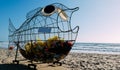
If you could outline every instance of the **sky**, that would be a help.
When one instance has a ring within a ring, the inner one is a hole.
[[[0,41],[8,41],[8,35],[9,33],[8,28],[9,22],[9,18],[11,19],[13,23],[16,28],[20,28],[19,27],[26,19],[26,14],[30,11],[38,7],[43,7],[49,4],[56,3],[61,3],[65,5],[70,8],[79,7],[79,10],[74,13],[72,17],[72,23],[70,23],[74,26],[77,26],[77,24],[80,28],[77,39],[77,42],[88,42],[105,43],[120,43],[120,8],[120,0],[0,0]]]

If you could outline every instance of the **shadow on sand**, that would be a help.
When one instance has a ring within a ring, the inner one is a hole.
[[[28,66],[27,65],[19,64],[0,64],[0,70],[35,70],[32,68],[28,68]]]

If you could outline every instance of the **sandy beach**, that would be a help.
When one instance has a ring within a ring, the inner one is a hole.
[[[67,64],[67,68],[69,68],[69,70],[120,70],[120,55],[110,54],[102,54],[88,53],[71,53],[62,61],[66,66]]]
[[[44,63],[46,64],[37,64],[37,70],[120,70],[120,55],[116,54],[118,55],[112,54],[104,54],[88,53],[69,53],[69,54],[65,59],[61,60],[61,61],[63,65],[61,66],[57,66],[50,63],[51,64]],[[28,60],[24,61],[19,61],[21,62],[17,65],[18,64],[14,64],[13,65],[12,60],[14,60],[15,51],[9,51],[5,49],[0,49],[0,70],[33,70],[32,68],[30,69],[29,69],[27,65],[30,63]],[[19,53],[18,56],[19,54],[18,58],[19,60],[24,59]],[[8,55],[8,54],[10,54],[9,58]]]

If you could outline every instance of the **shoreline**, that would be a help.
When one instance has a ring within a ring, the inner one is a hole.
[[[72,51],[69,53],[83,53],[87,54],[85,53],[90,54],[102,54],[115,55],[120,55],[120,52],[105,52],[93,51],[79,51],[81,52],[76,51]]]
[[[37,69],[40,70],[120,70],[120,54],[102,54],[98,53],[100,54],[96,53],[80,53],[70,52],[65,58],[60,61],[60,63],[61,61],[63,65],[61,66],[53,66],[50,64],[43,63],[41,64],[37,64]],[[27,64],[29,64],[29,62],[27,61],[21,61],[18,67],[20,67],[20,69],[14,69],[16,68],[15,66],[17,65],[12,64],[12,60],[14,60],[15,51],[12,51],[10,56],[8,58],[7,54],[8,56],[8,50],[4,49],[0,49],[0,70],[7,70],[6,66],[7,67],[10,69],[15,70],[26,70],[27,68]],[[19,58],[17,59],[23,59],[23,58],[19,53]]]
[[[92,54],[96,53],[97,54],[103,54],[116,55],[120,55],[120,52],[109,52],[105,51],[107,52],[94,51],[88,51],[78,50],[80,51],[76,50],[73,50],[71,49],[70,53],[85,53],[86,54],[87,53]],[[7,48],[0,48],[0,49],[7,50],[9,49]],[[14,50],[15,52],[15,49]]]

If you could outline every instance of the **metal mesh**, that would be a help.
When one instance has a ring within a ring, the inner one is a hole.
[[[57,36],[67,41],[70,40],[75,41],[76,39],[79,28],[77,25],[76,29],[74,33],[73,29],[71,29],[71,25],[70,20],[71,22],[71,16],[74,11],[78,10],[78,8],[76,8],[70,9],[63,5],[58,3],[55,3],[50,5],[56,6],[54,7],[60,9],[59,13],[58,11],[53,13],[52,15],[47,16],[45,15],[41,12],[43,8],[40,8],[40,7],[29,12],[26,17],[27,17],[26,21],[15,31],[15,29],[10,21],[9,28],[9,45],[13,44],[15,41],[19,41],[21,44],[25,44],[26,42],[35,41],[39,38],[43,41],[45,41],[52,37]],[[61,13],[65,13],[66,17],[67,15],[67,20],[62,19],[60,15]],[[13,29],[14,31],[14,32],[12,31]],[[21,47],[23,47],[22,45]]]

